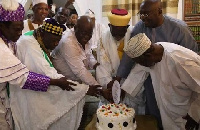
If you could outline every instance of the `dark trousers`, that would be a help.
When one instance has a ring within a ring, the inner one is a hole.
[[[145,107],[146,111],[145,109],[146,113],[144,114],[148,115],[152,115],[155,116],[156,120],[157,118],[159,128],[162,129],[162,122],[159,109],[158,108],[157,103],[155,97],[155,95],[152,83],[151,76],[148,76],[148,77],[144,83],[145,92],[144,93],[146,97],[146,109]]]

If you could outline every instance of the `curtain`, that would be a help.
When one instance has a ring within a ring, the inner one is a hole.
[[[102,17],[105,19],[107,17],[107,13],[112,9],[117,8],[123,8],[129,11],[130,14],[131,12],[132,18],[130,22],[131,25],[134,25],[140,20],[138,16],[137,18],[137,13],[139,12],[140,4],[141,4],[143,0],[102,0]],[[162,1],[163,9],[163,14],[164,14],[177,18],[178,6],[178,0],[160,0]]]

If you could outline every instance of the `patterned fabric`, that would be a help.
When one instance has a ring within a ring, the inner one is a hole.
[[[24,16],[25,12],[23,7],[20,3],[19,6],[17,9],[17,10],[12,11],[10,10],[5,10],[2,6],[1,4],[0,6],[0,21],[23,21],[24,20]]]
[[[124,41],[122,41],[118,47],[117,50],[118,50],[118,54],[121,61],[124,51],[123,49],[124,47]]]
[[[138,11],[139,13],[140,4],[141,4],[143,0],[102,0],[102,15],[103,17],[107,17],[107,13],[111,10],[115,8],[119,8],[128,10],[129,14],[130,12],[132,16],[132,18],[131,22],[133,26],[135,24],[140,20],[139,17],[137,15]],[[178,10],[178,0],[160,0],[162,1],[163,9],[163,14],[177,14]]]
[[[46,31],[56,35],[60,35],[61,37],[62,33],[66,30],[66,27],[63,25],[61,25],[58,23],[57,22],[55,19],[49,19],[45,20],[45,21],[42,26],[42,29]]]
[[[146,33],[140,33],[138,34],[133,37],[128,41],[126,46],[124,48],[125,53],[130,57],[133,58],[141,56],[146,50],[150,48],[151,44],[151,42],[149,38],[144,34]]]
[[[43,92],[47,91],[49,83],[50,83],[50,78],[46,76],[41,75],[33,72],[30,72],[27,78],[27,82],[26,80],[24,87],[23,85],[22,89],[28,89],[36,91],[43,91]]]

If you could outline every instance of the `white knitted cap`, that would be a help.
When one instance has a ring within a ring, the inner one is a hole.
[[[47,4],[47,0],[32,0],[32,2],[33,6],[40,3],[44,3]]]
[[[91,18],[95,18],[95,16],[94,12],[90,9],[88,9],[85,13],[85,15],[90,17]]]
[[[140,33],[131,38],[125,46],[123,50],[124,50],[127,55],[132,58],[138,57],[142,55],[149,47],[150,49],[151,42],[149,38],[143,33]]]

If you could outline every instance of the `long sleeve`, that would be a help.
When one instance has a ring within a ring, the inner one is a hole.
[[[11,84],[13,86],[18,86],[23,89],[27,89],[35,91],[41,91],[46,92],[48,88],[50,82],[50,78],[46,76],[38,74],[33,72],[28,72],[30,73],[26,73],[15,79],[10,81],[8,81],[10,85]]]
[[[192,35],[192,34],[188,27],[187,26],[183,26],[179,25],[180,26],[179,29],[174,30],[173,35],[178,37],[174,37],[174,39],[178,40],[175,42],[174,40],[174,44],[175,43],[182,46],[192,50],[196,52],[198,52],[198,47],[197,43]]]
[[[144,69],[147,67],[144,67],[138,64],[136,64],[136,66],[132,68],[132,69],[129,75],[125,81],[122,85],[122,87],[121,88],[133,97],[134,97],[139,93],[142,88],[143,90],[143,86],[144,82],[148,76],[150,74]]]
[[[132,68],[135,64],[133,60],[125,53],[124,53],[122,57],[122,61],[121,59],[119,67],[117,71],[117,76],[122,78],[126,78],[129,74]]]
[[[190,95],[191,93],[191,102],[192,100],[188,113],[195,121],[200,122],[200,89],[200,75],[199,77],[200,71],[200,62],[196,62],[191,60],[187,60],[185,63],[181,63],[175,68],[179,69],[176,71],[179,73],[180,79],[184,84],[188,86],[188,90],[189,89],[191,90]],[[197,57],[196,61],[200,61],[200,57]]]
[[[84,63],[84,60],[86,60],[86,56],[82,53],[84,53],[82,49],[78,44],[76,40],[72,38],[72,39],[67,38],[69,39],[65,40],[62,40],[62,42],[64,41],[62,50],[63,48],[62,54],[65,61],[66,61],[73,73],[85,83],[89,85],[96,85],[98,84],[94,77],[92,75],[87,69]]]

